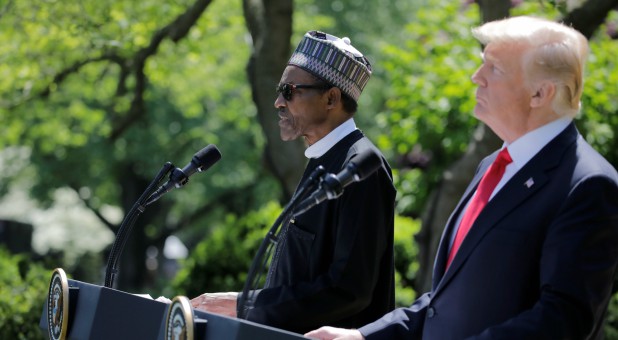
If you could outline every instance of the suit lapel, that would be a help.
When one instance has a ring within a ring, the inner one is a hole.
[[[478,172],[469,186],[454,212],[451,216],[442,237],[434,267],[434,280],[433,284],[434,296],[453,278],[465,263],[467,259],[489,231],[512,211],[546,184],[550,180],[548,173],[558,165],[567,147],[576,141],[578,134],[573,122],[537,154],[521,169],[516,173],[486,206],[477,218],[460,247],[447,272],[444,272],[447,255],[450,247],[449,242],[452,231],[459,215],[477,186],[486,169],[497,156],[497,151],[482,162]]]
[[[472,180],[466,189],[460,200],[450,216],[447,222],[440,241],[434,263],[432,283],[432,289],[435,290],[443,275],[447,260],[450,247],[451,236],[460,215],[471,197],[474,193],[484,173],[497,156],[498,150],[491,155],[482,160]]]

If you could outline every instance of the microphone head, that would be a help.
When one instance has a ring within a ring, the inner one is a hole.
[[[368,177],[379,168],[382,164],[382,159],[375,151],[370,149],[363,152],[357,155],[349,161],[349,165],[354,166],[353,172],[355,173],[356,181],[361,181]]]
[[[221,154],[215,145],[211,144],[205,147],[196,153],[194,155],[191,162],[195,167],[195,170],[199,171],[199,172],[207,170],[209,168],[221,159]]]

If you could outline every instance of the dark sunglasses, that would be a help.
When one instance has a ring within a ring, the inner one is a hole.
[[[276,92],[282,94],[285,100],[290,101],[292,100],[292,96],[295,90],[303,88],[310,89],[320,89],[324,90],[329,89],[333,86],[325,84],[319,85],[315,84],[309,85],[285,83],[284,83],[276,86]]]

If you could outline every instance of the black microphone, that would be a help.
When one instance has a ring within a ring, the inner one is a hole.
[[[188,178],[196,172],[200,172],[205,171],[221,159],[221,154],[215,145],[211,144],[194,154],[192,160],[182,169],[176,168],[170,173],[169,180],[163,185],[158,188],[149,198],[146,205],[148,205],[159,199],[164,194],[174,189],[183,186],[188,182]]]
[[[295,211],[296,215],[302,214],[311,208],[327,199],[331,200],[337,198],[343,193],[343,189],[354,182],[361,181],[368,177],[380,167],[382,163],[381,158],[372,150],[368,150],[358,155],[350,160],[342,171],[335,175],[331,173],[325,175],[320,184],[320,187],[307,198],[300,203]]]

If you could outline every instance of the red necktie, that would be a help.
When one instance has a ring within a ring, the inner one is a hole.
[[[454,241],[449,254],[446,267],[448,269],[463,240],[477,217],[488,201],[492,193],[502,177],[506,167],[512,160],[506,147],[498,153],[497,157],[482,178],[476,192],[472,198],[462,219]]]

